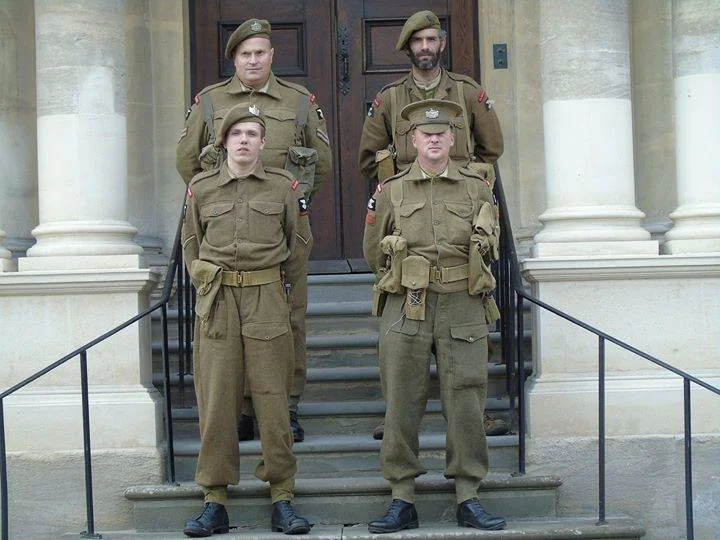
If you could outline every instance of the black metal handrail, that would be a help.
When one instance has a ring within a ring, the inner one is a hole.
[[[686,533],[688,540],[693,540],[692,461],[691,397],[691,382],[720,396],[720,390],[706,382],[683,371],[556,308],[525,292],[522,281],[508,212],[500,178],[498,173],[494,190],[500,206],[501,236],[501,258],[498,268],[498,287],[504,289],[498,292],[498,297],[503,303],[501,313],[506,320],[503,327],[503,352],[509,366],[517,359],[518,375],[511,386],[517,388],[519,449],[518,474],[525,474],[525,416],[523,331],[523,305],[524,299],[598,336],[598,525],[606,524],[605,463],[605,343],[610,342],[683,378],[684,420],[684,446]],[[511,388],[511,405],[513,396]]]
[[[165,418],[167,462],[167,474],[170,482],[175,484],[175,474],[169,367],[169,354],[167,324],[168,305],[172,298],[174,281],[177,276],[178,303],[182,302],[180,292],[185,290],[182,280],[188,280],[187,273],[183,266],[180,237],[182,224],[182,215],[177,227],[175,239],[160,299],[150,307],[107,332],[78,348],[6,390],[0,393],[0,484],[2,526],[0,533],[2,540],[9,539],[9,512],[7,462],[4,415],[4,399],[19,390],[76,357],[80,358],[83,433],[86,499],[87,530],[80,534],[85,537],[99,537],[95,534],[92,478],[87,366],[87,351],[102,342],[154,312],[160,308],[163,333],[162,351],[164,370]],[[190,336],[186,337],[181,343],[180,378],[184,375],[187,364]],[[178,316],[178,331],[182,337],[187,309]],[[192,300],[188,298],[185,305],[191,308]]]

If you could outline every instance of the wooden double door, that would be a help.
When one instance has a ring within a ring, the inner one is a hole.
[[[251,17],[268,19],[272,26],[272,43],[275,51],[272,71],[278,76],[305,86],[314,93],[325,114],[334,157],[333,177],[324,184],[313,201],[311,220],[315,243],[312,256],[317,269],[319,261],[328,261],[328,267],[342,268],[341,259],[349,269],[362,268],[362,238],[366,205],[372,188],[357,170],[357,153],[363,124],[368,108],[377,93],[384,85],[405,75],[411,66],[406,55],[394,49],[402,26],[409,15],[421,9],[428,9],[437,14],[444,29],[448,31],[448,45],[442,59],[443,66],[479,79],[477,15],[477,0],[441,0],[421,2],[408,0],[191,0],[191,66],[193,95],[202,88],[232,76],[234,72],[232,62],[224,58],[225,43],[239,23]]]

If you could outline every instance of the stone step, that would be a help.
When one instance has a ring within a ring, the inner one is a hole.
[[[502,531],[483,531],[458,527],[452,522],[430,522],[422,520],[418,529],[392,534],[389,538],[411,540],[465,540],[489,538],[512,540],[565,540],[584,539],[588,540],[619,539],[635,540],[643,537],[646,530],[633,519],[612,517],[605,524],[599,527],[593,518],[539,519],[507,519],[508,527]],[[310,540],[377,540],[378,536],[368,533],[366,523],[354,525],[315,525],[309,534],[301,537]],[[102,532],[102,537],[106,540],[188,540],[180,531],[185,520],[199,512],[196,507],[179,522],[173,525],[176,532],[138,532],[134,531]],[[247,526],[242,523],[221,538],[228,540],[238,539],[269,540],[287,540],[287,535],[270,532],[268,516],[264,524],[256,527]]]
[[[354,532],[367,535],[366,522],[382,515],[390,497],[390,487],[378,474],[374,476],[345,476],[341,478],[297,478],[296,483],[296,496],[294,504],[297,511],[318,525],[358,525]],[[519,523],[528,518],[557,519],[557,490],[562,482],[556,477],[513,476],[508,474],[492,473],[482,482],[479,494],[480,499],[489,512]],[[126,490],[125,495],[134,505],[136,531],[177,531],[188,518],[197,515],[202,504],[202,493],[200,488],[190,481],[175,485],[139,486]],[[271,510],[268,485],[256,479],[248,479],[230,487],[228,509],[231,521],[246,527],[256,527],[266,530]],[[454,483],[439,474],[430,473],[419,477],[416,482],[417,506],[421,521],[421,531],[434,522],[448,522],[454,519],[455,506]],[[463,531],[453,526],[454,532]]]
[[[335,478],[339,480],[347,476],[376,476],[380,470],[379,455],[381,441],[375,441],[368,432],[357,435],[306,435],[305,441],[294,445],[293,450],[298,462],[298,478]],[[516,435],[488,437],[491,470],[509,473],[517,471],[517,449],[518,439]],[[200,445],[198,437],[174,439],[176,479],[183,481],[193,480]],[[427,432],[420,435],[420,456],[426,469],[433,472],[442,473],[445,463],[445,432]],[[260,440],[240,442],[240,471],[243,476],[252,476],[261,458]]]

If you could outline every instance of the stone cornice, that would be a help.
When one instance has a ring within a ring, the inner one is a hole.
[[[125,292],[134,292],[138,293],[146,291],[159,281],[161,275],[149,269],[100,269],[96,270],[38,271],[0,273],[0,296],[41,296],[57,294],[95,294]]]
[[[720,278],[720,254],[713,254],[678,256],[661,255],[646,257],[636,256],[596,257],[567,257],[527,259],[521,263],[521,270],[525,279],[531,282],[555,281],[598,281],[636,279],[718,278]]]

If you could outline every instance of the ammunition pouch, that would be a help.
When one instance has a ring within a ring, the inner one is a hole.
[[[212,142],[203,147],[199,157],[200,165],[203,170],[213,170],[219,168],[226,156],[226,152],[224,148],[215,146]]]
[[[430,274],[430,264],[428,260],[421,256],[412,255],[405,258],[402,265],[402,279],[401,284],[406,290],[405,314],[408,319],[415,320],[425,320],[425,303]]]
[[[479,175],[487,182],[491,189],[493,188],[496,179],[494,165],[488,163],[472,161],[468,163],[466,167],[473,172]]]
[[[495,208],[490,202],[484,202],[474,222],[474,231],[470,238],[468,291],[470,295],[477,295],[491,292],[495,289],[496,281],[490,268],[492,263],[499,259],[499,227]]]
[[[493,324],[500,319],[500,312],[493,296],[488,293],[483,299],[483,305],[485,313],[486,323],[489,324]]]
[[[284,168],[294,176],[299,181],[303,195],[309,200],[313,190],[315,179],[316,169],[316,165],[318,158],[317,150],[311,148],[300,146],[289,146]]]
[[[388,235],[381,240],[380,245],[382,252],[388,256],[389,266],[383,275],[379,275],[379,279],[375,287],[380,291],[393,294],[399,294],[403,292],[402,279],[402,272],[403,262],[407,255],[407,240],[401,236],[393,235]]]
[[[222,337],[221,332],[211,324],[212,315],[216,306],[216,298],[221,289],[223,274],[221,267],[200,259],[196,259],[191,262],[189,273],[196,288],[197,295],[195,307],[195,312],[201,324],[201,327],[207,337]]]
[[[377,175],[378,181],[382,183],[387,179],[395,175],[395,163],[393,153],[390,148],[377,151],[375,155],[375,161],[377,165]]]

